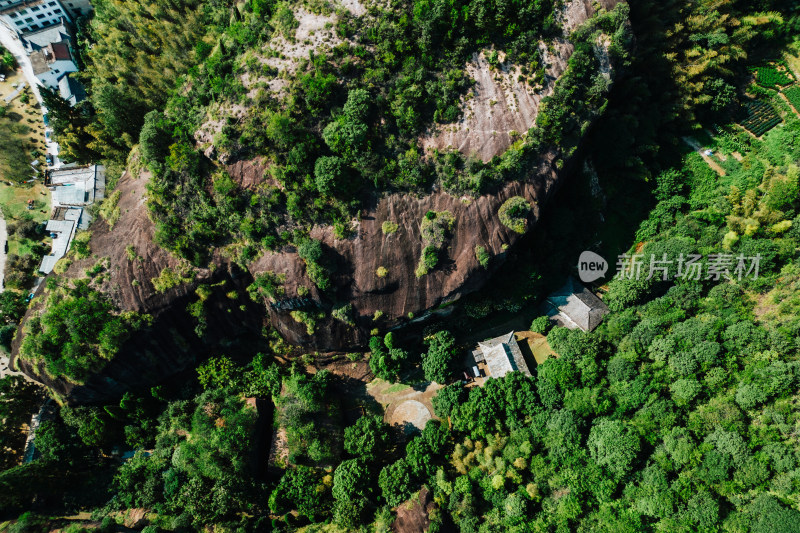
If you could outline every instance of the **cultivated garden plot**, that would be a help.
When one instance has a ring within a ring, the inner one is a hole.
[[[757,83],[763,87],[772,89],[784,87],[793,83],[793,78],[787,67],[781,62],[776,62],[763,66],[759,66],[752,69]]]
[[[794,85],[787,88],[782,91],[783,94],[796,111],[800,112],[800,86]]]
[[[781,118],[770,104],[760,100],[751,100],[743,106],[746,114],[744,119],[740,123],[744,128],[757,137],[760,137],[773,128],[782,122]]]

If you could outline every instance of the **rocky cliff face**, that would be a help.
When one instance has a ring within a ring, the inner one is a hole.
[[[151,386],[194,365],[198,361],[212,354],[227,353],[226,348],[249,334],[258,335],[261,329],[263,313],[262,307],[251,302],[244,291],[251,281],[248,274],[220,257],[215,258],[212,269],[197,270],[194,281],[159,292],[152,283],[166,268],[181,270],[180,261],[153,243],[154,225],[148,217],[145,202],[145,186],[149,177],[145,174],[137,179],[126,173],[118,184],[120,217],[112,229],[102,218],[93,224],[90,245],[92,257],[73,262],[62,276],[71,279],[85,278],[85,271],[106,258],[110,265],[101,283],[92,282],[92,286],[110,297],[118,309],[148,314],[153,318],[152,325],[132,336],[124,345],[120,353],[100,372],[81,385],[47,375],[42,367],[23,360],[16,361],[21,371],[46,385],[70,403],[88,403],[117,396],[128,390]],[[194,332],[198,322],[186,308],[199,299],[194,290],[201,284],[209,285],[223,283],[205,303],[207,326],[202,338]],[[43,284],[22,324],[42,310],[45,290]],[[21,328],[12,346],[12,354],[17,355],[23,336]],[[226,293],[237,293],[236,301],[231,300]]]
[[[306,275],[304,263],[292,247],[263,255],[242,271],[219,250],[214,256],[210,268],[197,270],[194,279],[159,292],[152,282],[164,269],[181,270],[181,262],[153,242],[155,227],[148,214],[145,198],[148,175],[125,174],[118,184],[120,217],[113,228],[100,219],[93,225],[90,245],[93,257],[72,263],[63,276],[80,279],[100,259],[106,258],[111,267],[96,288],[109,296],[120,311],[135,311],[153,316],[153,324],[127,341],[118,356],[82,386],[46,376],[40,368],[19,360],[20,368],[73,403],[86,403],[117,396],[127,389],[149,386],[190,368],[196,361],[211,354],[228,353],[226,349],[247,334],[257,336],[267,322],[290,342],[314,350],[346,350],[366,344],[370,330],[378,326],[385,330],[423,319],[433,310],[480,288],[503,263],[522,235],[501,224],[498,213],[505,200],[521,195],[532,207],[526,228],[533,228],[543,206],[568,172],[571,164],[555,149],[542,154],[525,179],[506,183],[491,193],[478,196],[459,196],[435,189],[421,195],[395,193],[373,199],[354,223],[354,236],[339,241],[330,227],[314,227],[310,235],[323,242],[328,259],[335,265],[334,290],[322,295]],[[489,67],[477,57],[471,73],[476,76],[478,90],[488,91],[448,134],[446,125],[420,141],[441,149],[448,146],[485,159],[504,152],[514,139],[509,130],[525,131],[534,125],[541,97],[519,92],[512,77],[487,75],[480,69]],[[419,225],[428,211],[452,213],[454,223],[436,268],[420,278],[415,273],[424,246]],[[561,15],[566,39],[556,46],[549,73],[556,78],[563,73],[573,47],[567,42],[569,30],[594,15],[596,5],[612,9],[617,0],[604,0],[599,4],[584,0],[574,0],[565,6]],[[268,271],[285,276],[284,295],[279,301],[250,302],[245,290],[255,277]],[[229,162],[227,170],[243,187],[252,188],[265,179],[262,160]],[[215,287],[205,304],[206,328],[200,337],[196,332],[198,321],[186,308],[198,300],[197,287]],[[505,94],[502,105],[487,117],[480,132],[470,125],[472,115],[495,94]],[[354,325],[332,318],[332,308],[351,303]],[[308,335],[308,324],[297,321],[291,310],[306,312],[315,321],[313,335]],[[487,269],[480,265],[474,249],[483,247],[491,258]],[[39,312],[43,302],[35,300],[25,320]],[[397,231],[385,233],[381,227],[387,221],[397,225]],[[302,287],[310,290],[303,305],[297,302]],[[15,338],[14,353],[18,351],[23,333]],[[503,134],[486,134],[489,129]]]
[[[503,225],[498,214],[501,205],[511,197],[522,196],[533,206],[528,222],[528,229],[534,226],[543,205],[569,170],[570,162],[562,159],[558,149],[541,155],[537,167],[521,180],[507,183],[489,195],[459,197],[439,190],[419,197],[402,194],[392,194],[379,199],[356,222],[356,236],[346,240],[336,240],[330,227],[315,227],[310,236],[322,241],[337,263],[336,285],[339,289],[333,298],[313,292],[314,300],[327,310],[337,303],[352,303],[357,327],[348,327],[328,315],[317,324],[314,336],[307,335],[305,326],[293,320],[288,309],[278,309],[268,303],[270,322],[291,342],[316,349],[343,349],[366,344],[370,330],[377,326],[396,327],[413,320],[421,320],[436,307],[453,301],[480,288],[503,262],[521,236]],[[419,141],[428,149],[456,149],[463,154],[487,161],[505,152],[515,140],[514,132],[525,132],[534,126],[542,98],[553,94],[555,84],[565,71],[574,47],[569,41],[570,33],[597,13],[597,9],[614,9],[619,0],[573,0],[564,5],[557,17],[565,33],[542,51],[548,63],[546,80],[536,89],[519,80],[516,66],[503,64],[491,69],[486,59],[486,52],[476,53],[466,70],[475,82],[470,96],[462,99],[462,118],[455,124],[437,126]],[[449,211],[456,219],[452,234],[441,254],[440,267],[419,278],[414,274],[424,246],[419,225],[428,211]],[[269,271],[286,276],[285,290],[289,297],[295,296],[299,286],[314,287],[305,276],[302,260],[292,250],[264,255],[249,268],[253,276]],[[603,76],[609,76],[608,46],[610,39],[599,40],[595,47]],[[489,268],[483,268],[477,261],[475,246],[484,247],[491,257]],[[382,225],[386,220],[399,225],[397,233],[383,234]],[[234,175],[238,182],[250,182],[246,173]],[[387,269],[384,278],[376,275],[379,268]],[[377,312],[381,321],[372,320]]]
[[[536,172],[529,180],[507,183],[494,194],[477,197],[459,197],[440,191],[421,197],[395,193],[379,200],[375,206],[365,212],[358,224],[356,237],[345,240],[336,240],[330,227],[314,228],[311,236],[325,243],[329,255],[336,256],[337,270],[335,275],[336,301],[352,303],[356,327],[349,327],[330,316],[322,319],[313,336],[307,335],[305,326],[294,321],[287,310],[278,310],[270,305],[269,312],[271,323],[291,342],[319,349],[342,349],[365,344],[370,330],[378,325],[392,327],[423,318],[433,309],[480,288],[503,262],[521,235],[500,224],[498,216],[499,207],[510,197],[523,196],[533,207],[529,220],[529,227],[538,218],[540,209],[554,189],[559,175],[553,166],[553,154],[545,154]],[[419,225],[428,211],[449,211],[455,220],[451,235],[441,253],[439,266],[419,279],[415,273],[424,246]],[[282,252],[263,256],[250,267],[253,275],[268,271],[286,275],[285,291],[287,295],[294,296],[299,286],[313,287],[305,275],[303,262],[295,253]],[[489,269],[479,265],[475,252],[476,246],[483,246],[491,257]],[[399,228],[394,233],[384,234],[381,226],[387,221],[397,224]],[[337,302],[324,300],[315,292],[314,297],[323,307]],[[376,274],[381,267],[387,270],[384,277]],[[379,321],[373,320],[377,311],[381,317]]]

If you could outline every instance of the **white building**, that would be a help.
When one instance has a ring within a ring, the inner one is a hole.
[[[50,274],[58,260],[64,257],[69,249],[70,244],[74,237],[79,226],[79,222],[84,212],[82,208],[59,207],[55,208],[53,218],[47,222],[46,230],[53,238],[51,253],[43,257],[39,270],[44,275]]]
[[[50,171],[45,183],[51,188],[53,208],[64,207],[85,207],[100,201],[104,198],[106,181],[105,174],[105,167],[101,165],[90,165]],[[86,229],[91,221],[89,214],[85,212],[79,221],[79,229]]]
[[[72,22],[73,18],[64,6],[59,0],[0,0],[0,21],[12,31],[19,36],[25,33],[39,30],[57,24],[63,19]]]
[[[517,342],[514,331],[479,343],[477,349],[471,353],[476,366],[484,363],[487,375],[499,379],[511,372],[519,371],[528,376],[532,376]]]
[[[580,329],[587,332],[595,329],[602,321],[604,316],[609,313],[608,307],[594,294],[574,278],[570,276],[564,286],[548,296],[542,310],[558,325],[572,329]]]
[[[90,165],[48,172],[46,183],[52,192],[53,214],[46,227],[53,238],[51,253],[43,257],[39,271],[46,275],[51,273],[58,260],[65,256],[78,229],[87,229],[91,220],[87,207],[103,199],[105,190],[105,168],[101,165]]]

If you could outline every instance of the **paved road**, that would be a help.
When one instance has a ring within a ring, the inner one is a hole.
[[[0,24],[0,44],[6,49],[10,51],[17,61],[38,102],[42,104],[39,82],[34,73],[32,65],[29,57],[25,51],[21,41],[2,24]],[[53,169],[61,168],[62,163],[58,157],[59,149],[57,144],[52,142],[47,142],[47,152],[53,156],[54,160]],[[42,105],[42,110],[46,109]]]

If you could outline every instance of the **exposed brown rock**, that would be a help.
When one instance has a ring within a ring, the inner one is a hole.
[[[571,32],[595,14],[598,7],[609,10],[616,6],[620,0],[605,0],[598,2],[587,0],[572,0],[564,5],[557,13],[557,19],[562,26],[564,38],[555,38],[549,43],[540,42],[539,47],[546,75],[541,85],[534,88],[524,77],[520,78],[520,67],[504,61],[506,55],[499,50],[499,67],[492,67],[487,60],[488,49],[475,54],[466,66],[466,73],[474,83],[473,89],[461,99],[461,117],[456,123],[436,124],[420,141],[425,150],[456,150],[467,156],[476,157],[485,162],[505,152],[517,138],[534,126],[541,102],[546,97],[552,94],[557,80],[565,71],[574,48],[568,39]]]
[[[430,526],[430,513],[437,507],[433,500],[433,496],[427,487],[423,487],[418,493],[406,502],[399,505],[397,509],[397,517],[392,525],[392,531],[398,533],[425,533]]]
[[[319,327],[313,338],[307,336],[304,325],[295,323],[287,311],[270,310],[272,322],[290,342],[321,348],[342,349],[366,343],[369,330],[376,326],[372,318],[377,310],[383,313],[383,325],[393,326],[408,322],[409,312],[419,319],[427,311],[478,289],[505,260],[506,250],[515,244],[521,236],[501,224],[498,218],[498,209],[509,197],[522,196],[532,204],[531,226],[539,216],[540,204],[545,202],[555,183],[557,173],[551,167],[552,153],[542,158],[537,174],[527,181],[506,183],[498,192],[477,197],[457,197],[442,191],[419,197],[397,193],[380,199],[376,206],[366,211],[358,225],[356,238],[341,241],[334,238],[330,228],[314,228],[312,237],[322,240],[342,268],[336,275],[337,300],[353,304],[359,327],[354,329],[328,318],[324,327]],[[428,211],[450,211],[456,219],[452,235],[441,255],[439,266],[424,277],[417,278],[415,272],[423,247],[419,224]],[[265,271],[286,275],[285,291],[288,297],[294,297],[299,285],[313,286],[305,276],[303,261],[294,253],[271,253],[263,256],[249,267],[254,276]],[[480,266],[475,255],[475,248],[482,245],[492,257],[489,271]],[[387,220],[399,224],[397,232],[387,235],[382,233],[382,223]],[[387,268],[388,274],[382,279],[375,274],[379,267]]]
[[[153,242],[154,224],[149,218],[144,193],[149,176],[145,173],[137,179],[126,173],[119,182],[118,189],[121,193],[119,204],[121,215],[113,230],[101,219],[93,225],[90,246],[93,257],[74,262],[63,276],[73,279],[85,278],[84,272],[102,258],[110,258],[109,278],[96,288],[108,295],[120,311],[134,311],[152,315],[153,325],[133,335],[120,352],[103,370],[81,385],[48,377],[41,366],[19,360],[20,370],[43,383],[71,403],[88,403],[118,396],[126,390],[150,386],[193,366],[196,361],[222,350],[225,343],[249,333],[258,333],[262,323],[263,309],[242,296],[234,304],[222,297],[212,297],[206,304],[208,328],[202,340],[193,332],[197,321],[187,313],[187,306],[198,299],[193,292],[198,283],[227,280],[227,290],[238,290],[243,293],[251,278],[223,259],[214,258],[213,269],[198,269],[194,282],[177,286],[162,293],[156,292],[151,280],[159,276],[164,268],[177,269],[182,262]],[[37,299],[24,318],[23,323],[42,309],[44,298]],[[22,327],[11,347],[15,356],[24,336]],[[130,260],[126,248],[130,245],[141,259]],[[240,311],[238,305],[246,305],[246,311]],[[46,292],[42,284],[40,294]]]

